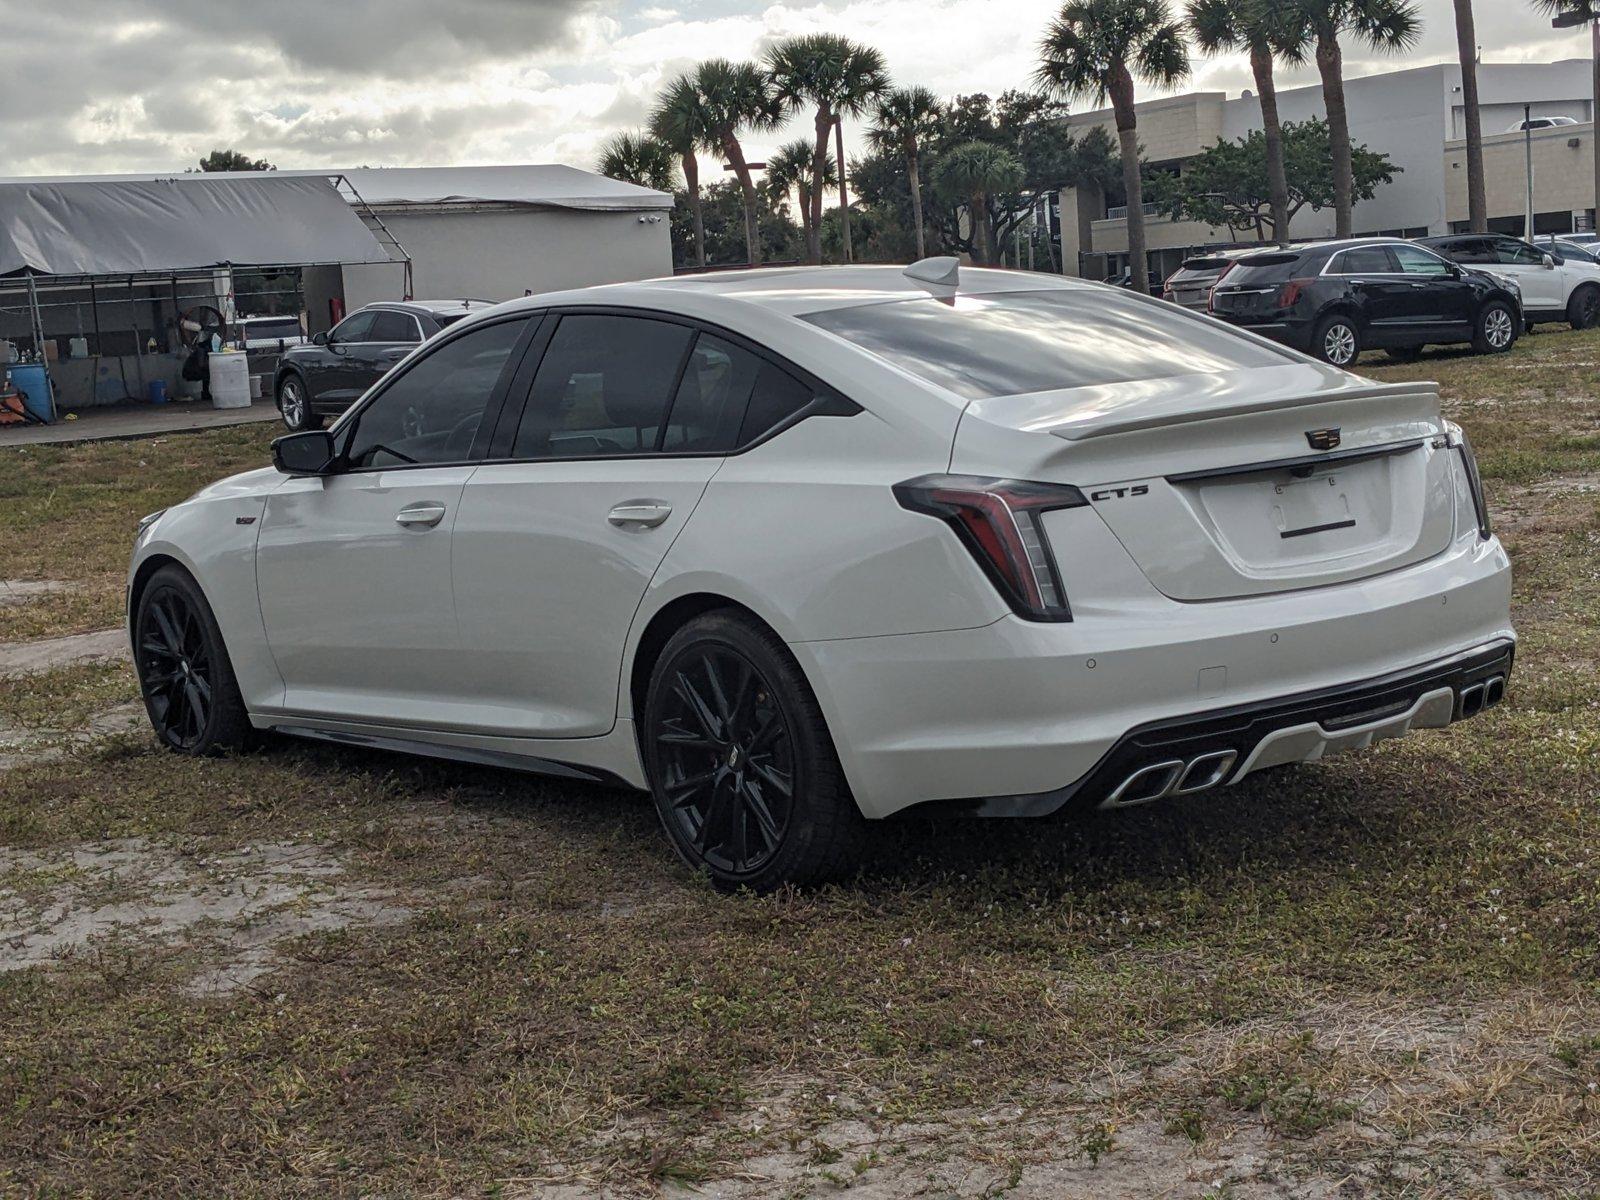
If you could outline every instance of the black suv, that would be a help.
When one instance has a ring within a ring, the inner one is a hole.
[[[474,300],[378,302],[357,310],[325,334],[316,334],[308,343],[287,349],[280,357],[275,374],[275,398],[284,423],[294,431],[319,428],[326,417],[342,413],[372,385],[423,341],[469,313],[490,306],[491,302]]]
[[[1242,258],[1214,285],[1210,311],[1219,318],[1300,349],[1337,366],[1350,367],[1364,349],[1383,347],[1395,358],[1414,358],[1426,344],[1470,342],[1478,352],[1500,352],[1511,348],[1523,325],[1519,296],[1510,282],[1451,262],[1431,250],[1394,238],[1365,238],[1265,250]]]

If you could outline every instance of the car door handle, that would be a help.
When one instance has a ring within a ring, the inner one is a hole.
[[[671,505],[663,501],[640,500],[621,503],[615,506],[609,511],[607,519],[612,525],[621,526],[633,524],[649,527],[659,526],[669,518],[673,510]]]
[[[396,523],[406,527],[432,527],[439,524],[446,512],[446,506],[438,502],[422,502],[409,505],[398,512],[395,517]]]

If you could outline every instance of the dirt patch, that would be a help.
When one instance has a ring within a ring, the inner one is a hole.
[[[23,604],[70,589],[73,585],[65,581],[51,580],[22,580],[0,579],[0,608]]]
[[[197,993],[224,993],[240,988],[272,969],[278,948],[288,940],[312,933],[393,924],[410,916],[386,889],[347,882],[342,861],[324,846],[289,842],[261,843],[214,854],[151,843],[142,839],[123,839],[42,851],[0,850],[0,972],[48,964],[75,955],[114,948],[165,946],[195,953],[199,966],[188,987]]]
[[[46,671],[81,662],[114,660],[128,656],[128,633],[120,628],[26,642],[0,643],[0,678],[16,677]]]

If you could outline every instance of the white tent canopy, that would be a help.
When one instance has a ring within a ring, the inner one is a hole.
[[[262,173],[224,175],[190,175],[162,178],[78,178],[0,181],[0,276],[27,270],[44,275],[123,275],[231,265],[281,265],[388,262],[392,259],[328,178]]]

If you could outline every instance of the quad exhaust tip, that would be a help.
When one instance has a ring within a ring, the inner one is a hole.
[[[1469,718],[1488,708],[1500,703],[1504,696],[1506,677],[1497,675],[1481,682],[1462,689],[1460,696],[1460,719]]]
[[[1149,764],[1132,772],[1099,804],[1102,809],[1123,808],[1148,803],[1174,795],[1188,795],[1207,790],[1224,782],[1238,755],[1232,750],[1222,750],[1204,754],[1188,760],[1175,759]]]

